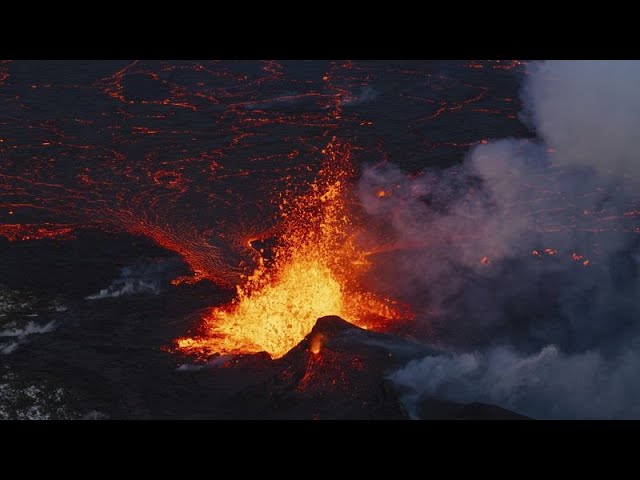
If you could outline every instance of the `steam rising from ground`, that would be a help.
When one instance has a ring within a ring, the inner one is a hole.
[[[165,260],[147,264],[136,264],[122,268],[118,277],[106,288],[86,297],[87,300],[96,300],[108,298],[116,298],[125,295],[152,294],[158,295],[172,278],[176,270],[179,266],[177,261],[173,260]]]
[[[414,414],[421,396],[426,395],[463,403],[478,402],[494,404],[538,418],[563,419],[604,418],[636,418],[640,416],[640,387],[637,380],[640,363],[640,353],[631,349],[626,349],[612,358],[606,358],[596,349],[570,355],[561,352],[558,346],[550,345],[531,355],[519,353],[510,348],[502,347],[490,348],[482,352],[466,353],[429,357],[413,361],[401,370],[394,373],[391,378],[400,386],[406,389],[405,401]]]
[[[56,326],[56,321],[51,321],[45,324],[38,324],[30,320],[23,328],[14,325],[10,328],[6,328],[0,331],[0,349],[0,354],[12,354],[26,338],[28,336],[34,334],[41,334],[48,333],[54,330]],[[1,341],[7,339],[12,340],[8,343],[1,342]]]
[[[416,360],[391,376],[406,391],[405,400],[414,409],[423,394],[459,401],[486,401],[539,418],[583,418],[640,417],[640,391],[635,382],[640,370],[638,315],[639,267],[637,184],[639,146],[640,96],[635,93],[640,80],[640,62],[556,61],[529,65],[523,95],[526,106],[523,115],[535,129],[538,140],[501,139],[471,149],[462,165],[442,171],[427,171],[413,177],[390,165],[367,168],[359,184],[359,197],[389,247],[379,257],[383,278],[391,279],[387,289],[404,296],[420,309],[418,317],[430,326],[434,341],[451,348],[452,354]]]

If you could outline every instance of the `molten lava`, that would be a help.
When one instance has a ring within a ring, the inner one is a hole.
[[[77,225],[43,223],[45,224],[0,224],[0,236],[4,237],[11,242],[34,240],[52,239],[57,240],[67,240],[74,237],[72,236]],[[9,212],[11,215],[13,212]]]
[[[310,351],[315,355],[319,354],[322,348],[323,341],[324,339],[322,334],[316,334],[318,335],[314,335],[311,339],[310,346]]]
[[[356,229],[347,206],[349,178],[352,174],[348,147],[333,140],[324,151],[325,165],[307,193],[288,192],[280,198],[281,235],[271,259],[259,258],[257,269],[238,286],[236,299],[228,306],[212,308],[205,317],[202,334],[196,337],[178,339],[178,348],[184,352],[205,355],[217,353],[249,353],[267,351],[274,359],[283,356],[310,332],[318,318],[327,315],[338,315],[359,326],[370,327],[381,321],[406,318],[407,314],[391,301],[379,298],[361,287],[360,280],[370,266],[366,253],[357,247],[355,240]]]

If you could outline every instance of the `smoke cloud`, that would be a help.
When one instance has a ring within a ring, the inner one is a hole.
[[[538,352],[527,356],[506,347],[491,348],[483,352],[465,353],[431,357],[415,360],[391,376],[392,380],[406,392],[402,398],[416,417],[420,398],[429,396],[461,403],[480,402],[498,405],[537,418],[560,419],[607,418],[638,418],[640,414],[640,387],[636,381],[640,367],[640,354],[628,349],[609,360],[595,349],[571,355],[563,354],[557,346],[549,345]]]
[[[177,270],[181,265],[177,259],[172,259],[146,264],[137,264],[122,268],[118,277],[106,288],[94,294],[87,296],[85,300],[96,300],[108,298],[116,298],[125,295],[154,294],[158,295],[174,276]]]
[[[21,328],[13,322],[9,323],[10,327],[0,330],[0,354],[8,355],[16,351],[20,344],[24,342],[29,335],[49,333],[55,329],[56,325],[56,321],[51,321],[44,324],[38,324],[32,321],[29,321]],[[8,343],[1,342],[6,339],[12,340]]]
[[[405,393],[407,405],[415,410],[424,395],[460,401],[485,401],[540,418],[640,418],[640,389],[633,383],[640,371],[639,355],[634,348],[640,341],[638,295],[639,291],[638,188],[640,137],[636,132],[640,116],[640,96],[635,93],[640,77],[640,62],[553,61],[530,64],[522,91],[525,108],[522,117],[538,133],[535,140],[501,139],[474,147],[460,165],[444,170],[428,170],[412,176],[389,164],[365,169],[357,191],[373,228],[362,241],[385,246],[377,256],[379,278],[390,279],[385,289],[417,305],[418,320],[429,326],[430,341],[450,350],[448,355],[430,356],[410,363],[391,377]]]
[[[347,106],[353,106],[369,102],[375,100],[378,95],[376,90],[370,86],[363,86],[357,94],[354,93],[346,95],[342,97],[342,105]]]
[[[551,61],[532,65],[528,72],[535,76],[525,86],[524,98],[536,129],[547,144],[557,150],[557,163],[565,165],[588,165],[596,168],[602,173],[625,174],[637,174],[640,167],[637,156],[640,146],[637,123],[640,116],[640,98],[636,88],[640,80],[640,67],[637,61],[577,61],[569,62]]]

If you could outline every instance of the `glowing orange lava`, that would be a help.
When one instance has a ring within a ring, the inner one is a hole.
[[[314,335],[310,342],[310,351],[315,355],[319,354],[322,348],[322,346],[324,339],[322,334],[316,334],[318,335]]]
[[[53,239],[54,240],[66,240],[72,238],[77,225],[43,223],[45,224],[0,224],[0,235],[12,242],[31,240]],[[10,210],[9,214],[14,214]]]
[[[261,258],[257,269],[238,286],[236,299],[230,305],[210,309],[204,320],[203,333],[198,337],[177,339],[178,348],[184,352],[205,355],[220,353],[248,353],[265,351],[275,358],[283,356],[310,332],[318,318],[327,315],[338,315],[353,323],[366,328],[384,320],[406,318],[406,314],[395,303],[378,297],[362,288],[359,281],[370,266],[366,253],[357,247],[355,240],[355,229],[347,207],[348,181],[352,173],[349,158],[349,148],[334,140],[322,151],[327,161],[307,194],[296,195],[294,191],[284,194],[280,200],[280,213],[283,229],[272,259]]]

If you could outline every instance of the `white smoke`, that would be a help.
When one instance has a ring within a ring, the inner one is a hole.
[[[2,354],[7,355],[12,353],[17,349],[19,345],[18,342],[12,342],[8,343],[4,343],[0,344],[0,354]]]
[[[116,298],[125,295],[143,294],[148,293],[157,295],[160,291],[159,285],[155,282],[151,281],[146,281],[142,279],[127,279],[125,280],[117,279],[108,287],[86,297],[87,300],[95,300],[109,298]]]
[[[640,83],[640,61],[548,61],[532,65],[528,72],[534,77],[526,84],[524,96],[537,131],[549,147],[557,150],[557,163],[564,165],[586,165],[595,167],[603,173],[626,174],[637,174],[640,166],[637,155],[640,150],[640,139],[638,124],[640,116],[640,98],[637,87]]]
[[[422,395],[433,395],[459,401],[485,401],[541,418],[597,418],[640,417],[640,393],[631,382],[640,372],[640,359],[631,346],[640,340],[638,295],[640,291],[639,245],[635,215],[624,214],[639,209],[637,196],[640,137],[636,132],[640,119],[640,96],[635,93],[640,77],[640,62],[576,62],[542,62],[529,66],[523,91],[527,114],[541,139],[535,140],[502,139],[477,146],[469,152],[462,165],[442,171],[426,171],[413,177],[390,165],[365,170],[359,185],[359,197],[377,230],[369,235],[384,239],[391,251],[378,262],[389,281],[388,289],[408,297],[437,334],[434,340],[469,352],[428,358],[411,363],[392,377],[409,393],[405,399],[415,405]]]
[[[32,321],[30,321],[22,328],[16,327],[12,328],[8,328],[0,331],[0,337],[14,337],[20,339],[32,334],[39,334],[51,332],[55,327],[55,321],[51,321],[43,325],[39,325]]]
[[[342,105],[347,106],[353,106],[369,102],[374,100],[377,96],[377,92],[373,87],[369,86],[363,86],[357,94],[348,94],[342,97]]]
[[[28,321],[23,327],[18,327],[14,322],[7,328],[0,330],[0,339],[7,338],[12,340],[8,343],[0,343],[0,354],[7,355],[13,353],[26,339],[29,335],[49,333],[55,329],[56,325],[56,321],[51,321],[45,324],[38,324],[32,321]],[[35,315],[27,315],[31,317]]]
[[[402,400],[414,413],[423,395],[462,403],[481,402],[497,405],[536,418],[559,419],[597,419],[640,418],[640,386],[636,380],[640,367],[640,352],[628,350],[612,359],[605,359],[597,350],[570,355],[563,354],[555,345],[549,345],[538,352],[527,356],[505,347],[493,348],[483,352],[464,353],[457,355],[428,357],[413,361],[391,376],[392,380],[406,391]]]
[[[127,295],[132,295],[151,294],[158,295],[169,282],[173,270],[177,265],[177,261],[171,260],[167,261],[160,261],[149,264],[140,264],[124,267],[117,278],[106,288],[84,298],[87,300],[96,300],[110,298],[116,298]]]

